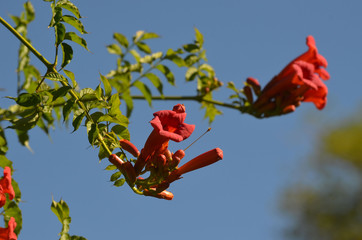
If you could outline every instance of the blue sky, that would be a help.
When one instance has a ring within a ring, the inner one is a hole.
[[[324,111],[319,111],[310,103],[302,104],[295,113],[282,117],[261,120],[227,109],[220,109],[224,112],[212,125],[212,131],[194,146],[187,150],[185,159],[190,159],[212,148],[219,147],[224,150],[224,160],[206,168],[187,174],[183,179],[172,184],[170,190],[176,195],[171,202],[135,195],[128,187],[116,188],[108,181],[111,174],[103,169],[109,164],[105,161],[99,164],[96,151],[89,147],[84,128],[72,134],[70,128],[57,125],[50,138],[37,129],[31,130],[30,141],[34,154],[18,144],[13,131],[6,131],[10,145],[8,156],[14,163],[15,170],[14,177],[19,183],[22,191],[23,230],[19,239],[56,239],[61,226],[56,217],[50,210],[52,195],[56,201],[62,198],[69,204],[72,221],[69,233],[93,239],[124,239],[136,237],[140,239],[220,239],[281,239],[281,232],[287,220],[278,210],[279,199],[285,187],[298,180],[302,168],[306,166],[306,158],[318,141],[317,134],[345,116],[351,114],[361,107],[361,78],[360,74],[362,50],[361,1],[353,0],[344,2],[320,0],[292,1],[288,0],[224,1],[131,1],[127,0],[99,2],[79,0],[75,2],[84,18],[83,22],[89,34],[85,35],[91,54],[76,46],[74,60],[67,68],[74,72],[81,87],[96,87],[99,82],[99,73],[105,74],[115,67],[115,57],[107,53],[105,46],[113,42],[112,33],[119,32],[129,37],[139,30],[159,33],[162,38],[150,41],[153,51],[166,51],[169,47],[174,49],[194,40],[194,27],[198,28],[204,36],[209,64],[213,66],[219,79],[224,82],[233,81],[240,87],[245,79],[250,76],[257,78],[263,86],[292,59],[307,50],[305,39],[307,35],[314,35],[320,53],[328,60],[331,79],[326,83],[329,89],[328,103]],[[16,61],[19,42],[6,29],[0,27],[1,87],[7,90],[0,92],[0,106],[7,106],[12,102],[2,97],[16,94]],[[36,20],[29,27],[29,37],[36,48],[49,59],[53,59],[53,31],[46,28],[51,17],[48,2],[34,1]],[[141,149],[151,130],[148,121],[152,119],[152,112],[170,108],[179,102],[153,102],[153,109],[141,101],[136,104],[129,128],[132,142]],[[209,125],[197,103],[184,101],[188,114],[185,123],[197,125],[194,134],[185,142],[169,144],[173,151],[184,148],[206,130]],[[168,88],[170,95],[191,95],[195,83],[184,83],[184,71],[176,70],[177,88]],[[23,1],[3,0],[0,16],[11,22],[7,14],[18,15],[22,10]],[[226,88],[216,92],[216,98],[225,101],[230,93]],[[32,63],[46,71],[36,58],[32,58]]]

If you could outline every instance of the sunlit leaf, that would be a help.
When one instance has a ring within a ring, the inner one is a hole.
[[[163,65],[159,64],[161,65],[157,65],[156,68],[162,73],[163,73],[167,80],[171,85],[175,85],[175,79],[173,74],[167,66]]]
[[[107,51],[111,54],[122,55],[122,50],[120,46],[116,44],[111,44],[107,46]]]
[[[43,77],[53,81],[63,81],[67,79],[63,77],[61,74],[53,72],[49,72]]]
[[[112,88],[109,82],[108,78],[107,78],[101,74],[100,73],[100,77],[104,87],[105,92],[105,96],[108,97],[110,97],[112,93]]]
[[[195,32],[196,42],[199,44],[200,48],[203,46],[204,41],[203,36],[197,28],[196,27],[194,28]]]
[[[78,85],[76,81],[75,82],[75,77],[73,72],[63,69],[63,71],[66,75],[68,77],[71,79],[73,86],[73,88],[77,88]]]
[[[198,73],[198,71],[196,67],[189,67],[191,68],[187,68],[189,69],[187,70],[185,75],[186,81],[190,81],[194,80]]]
[[[26,13],[26,17],[27,23],[29,23],[35,19],[35,11],[33,6],[30,1],[28,1],[24,3],[24,8]]]
[[[65,36],[64,39],[72,41],[78,44],[84,48],[88,51],[90,50],[88,49],[86,40],[80,37],[74,32],[67,32],[66,34],[65,32]]]
[[[60,20],[71,25],[76,29],[82,34],[87,34],[81,21],[74,17],[69,15],[64,15],[60,18],[62,19]]]
[[[72,3],[68,0],[61,0],[57,2],[56,6],[59,7],[63,8],[73,13],[76,17],[77,18],[81,18],[79,11],[79,9]]]
[[[146,43],[142,42],[137,42],[136,45],[138,48],[140,50],[148,54],[149,54],[153,51],[151,49]]]
[[[136,81],[133,83],[133,87],[134,86],[140,90],[143,95],[150,106],[152,106],[152,94],[150,90],[145,84],[140,81]]]
[[[109,170],[107,171],[111,170],[115,170],[118,168],[114,165],[109,165],[103,170]]]
[[[143,33],[139,39],[139,41],[142,41],[147,39],[158,38],[160,37],[158,34],[150,32],[151,33],[144,32]]]
[[[123,35],[119,33],[114,33],[113,38],[121,45],[126,48],[128,48],[129,44],[127,38]]]
[[[157,89],[162,96],[163,94],[163,86],[162,82],[158,76],[152,73],[148,73],[144,74],[144,77],[148,78],[151,82]]]

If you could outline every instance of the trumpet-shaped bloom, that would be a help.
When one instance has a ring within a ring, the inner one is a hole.
[[[294,111],[295,107],[299,106],[301,102],[313,102],[319,110],[323,109],[326,106],[328,89],[322,80],[328,80],[330,77],[328,73],[325,69],[328,65],[326,60],[323,56],[319,54],[312,36],[308,36],[307,39],[308,51],[298,57],[292,61],[276,76],[267,84],[258,96],[258,99],[254,102],[253,107],[257,114],[263,114],[266,116],[273,115],[277,115]]]
[[[7,193],[9,197],[10,201],[11,200],[15,197],[15,193],[11,183],[12,181],[11,174],[11,170],[9,167],[5,167],[4,170],[4,175],[2,179],[0,181],[0,207],[4,206],[6,201],[6,198],[5,193]]]
[[[194,130],[195,127],[196,126],[184,123],[186,117],[185,106],[182,104],[178,104],[173,107],[173,110],[164,110],[153,113],[154,117],[150,122],[154,129],[149,136],[141,153],[136,162],[135,167],[136,173],[139,174],[147,161],[155,155],[162,153],[167,149],[169,140],[179,142],[184,140],[190,136]]]
[[[6,228],[1,228],[0,226],[0,239],[3,240],[17,240],[17,236],[14,232],[15,229],[17,224],[16,223],[14,218],[12,217],[11,217],[8,223],[8,227]]]

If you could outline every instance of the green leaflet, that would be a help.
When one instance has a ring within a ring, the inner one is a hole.
[[[61,67],[63,68],[68,64],[69,64],[73,57],[73,50],[71,46],[65,43],[61,43],[63,55],[63,58]]]
[[[86,40],[80,37],[74,32],[66,32],[64,38],[64,39],[72,41],[78,44],[84,48],[88,51],[90,50],[88,49]]]
[[[81,21],[74,17],[69,15],[64,15],[61,17],[61,21],[62,21],[69,24],[79,31],[82,34],[87,34]]]

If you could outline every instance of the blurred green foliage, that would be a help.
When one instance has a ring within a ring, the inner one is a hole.
[[[285,232],[285,239],[326,240],[355,240],[362,239],[362,119],[360,114],[344,121],[336,126],[327,129],[321,137],[311,161],[311,171],[305,174],[305,179],[289,187],[282,199],[282,209],[290,218],[290,222]]]

